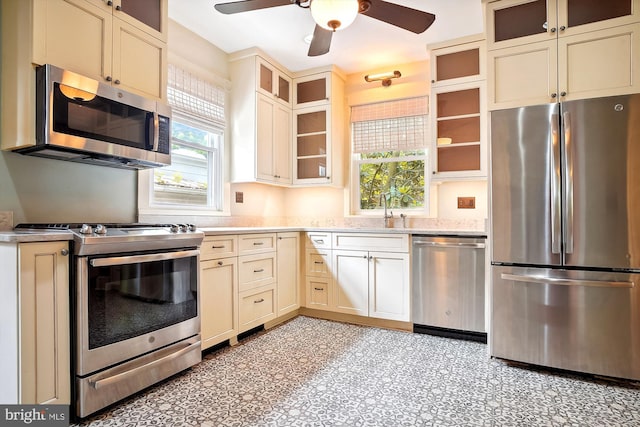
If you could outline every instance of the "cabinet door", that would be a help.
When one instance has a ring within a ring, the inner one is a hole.
[[[294,133],[296,139],[294,143],[295,156],[294,169],[294,183],[299,184],[326,184],[331,182],[331,132],[331,110],[329,106],[295,110]]]
[[[113,31],[113,83],[125,90],[137,93],[147,97],[166,99],[166,79],[167,47],[165,43],[153,37],[134,27],[125,24],[118,20],[114,20]]]
[[[276,108],[273,100],[262,93],[258,93],[256,109],[256,157],[256,179],[271,182],[275,181],[274,158],[274,117]]]
[[[629,24],[640,21],[640,0],[618,0],[596,1],[564,0],[558,0],[558,31],[559,37],[579,34],[587,32],[596,31],[621,25]]]
[[[114,0],[114,16],[143,31],[165,42],[167,41],[167,32],[168,0]]]
[[[369,265],[368,252],[364,251],[338,251],[334,250],[332,266],[335,279],[335,283],[333,304],[336,311],[355,315],[368,316],[369,304],[369,288],[368,283]]]
[[[487,3],[486,11],[487,27],[487,48],[490,50],[520,45],[528,43],[555,39],[557,35],[557,7],[556,0],[503,0]]]
[[[410,321],[410,291],[409,268],[409,255],[405,253],[369,252],[369,316],[384,319],[402,321]]]
[[[276,283],[277,277],[276,255],[275,251],[270,253],[240,256],[238,261],[239,263],[238,271],[239,277],[239,291],[244,291],[262,286]]]
[[[277,238],[277,287],[276,291],[277,303],[277,316],[283,315],[299,308],[300,303],[299,264],[300,252],[299,233],[295,232],[293,233],[278,233]]]
[[[291,107],[291,79],[271,64],[260,57],[256,57],[256,82],[257,84],[256,91],[266,96],[270,99],[273,99],[285,106]]]
[[[24,243],[19,245],[20,323],[21,338],[20,351],[21,404],[70,404],[69,283],[69,263],[67,242],[47,242],[45,243]]]
[[[312,107],[321,105],[325,105],[330,101],[331,87],[331,72],[323,73],[294,79],[294,92],[295,108],[306,107]]]
[[[275,312],[276,311],[274,294],[275,290],[273,285],[239,293],[239,332],[243,332],[272,320],[276,317]]]
[[[458,84],[483,79],[485,72],[485,50],[483,47],[483,42],[466,43],[464,47],[458,46],[436,49],[430,52],[431,64],[432,87],[438,87],[443,85]]]
[[[238,325],[237,299],[238,291],[237,257],[228,258],[201,262],[200,275],[200,309],[202,346],[203,350],[237,335]]]
[[[640,44],[640,24],[633,24],[560,38],[558,44],[558,63],[559,89],[560,101],[634,93],[640,91],[640,56],[638,48]]]
[[[558,98],[557,73],[557,43],[555,39],[548,41],[503,49],[488,52],[488,104],[490,110],[509,108],[527,105],[535,105],[553,102]]]
[[[292,115],[291,110],[287,107],[277,104],[274,111],[274,148],[273,158],[274,178],[275,182],[282,184],[292,184],[292,164],[291,160],[292,144],[292,140],[291,136],[292,130],[291,119]]]
[[[305,253],[306,255],[305,263],[306,267],[306,275],[316,277],[324,277],[326,278],[331,277],[331,250],[327,250],[307,249]]]
[[[85,0],[56,0],[52,1],[33,1],[33,62],[40,65],[51,64],[83,75],[101,81],[111,75],[112,63],[112,18],[109,10],[102,7],[97,7]]]

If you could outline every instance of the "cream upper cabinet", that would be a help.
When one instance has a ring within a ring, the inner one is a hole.
[[[586,2],[562,0],[503,0],[486,3],[488,50],[487,57],[489,109],[509,108],[518,106],[637,92],[640,88],[640,57],[637,47],[640,40],[640,0],[616,0],[604,2]]]
[[[293,133],[294,137],[293,146],[293,185],[324,185],[341,186],[343,182],[345,135],[344,104],[344,80],[337,71],[327,71],[319,73],[297,76],[294,80],[294,89],[295,106],[293,113]]]
[[[229,67],[232,78],[230,113],[232,123],[231,132],[232,166],[231,170],[232,182],[259,182],[280,185],[290,185],[292,181],[292,121],[291,98],[291,79],[282,70],[251,50],[250,54],[244,51],[231,56]]]
[[[430,123],[432,147],[432,180],[451,180],[487,177],[487,119],[485,69],[485,42],[480,34],[428,46],[432,65],[431,70]]]
[[[159,99],[166,99],[167,29],[167,0],[148,0],[136,2],[124,0],[109,3],[97,0],[61,0],[39,1],[33,0],[33,64],[52,64],[144,96]],[[156,10],[154,21],[158,21],[157,30],[136,19],[138,11]]]

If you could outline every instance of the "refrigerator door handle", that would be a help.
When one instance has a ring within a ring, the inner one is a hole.
[[[550,173],[551,217],[551,238],[552,254],[561,254],[561,220],[560,216],[561,210],[561,189],[560,182],[561,178],[560,171],[561,167],[559,137],[559,124],[558,115],[554,114],[551,117],[551,144],[549,145],[551,161]]]
[[[636,284],[631,281],[617,281],[595,280],[588,280],[564,278],[558,278],[536,275],[520,275],[504,273],[500,277],[505,280],[509,280],[517,282],[534,283],[555,285],[574,286],[602,287],[629,288],[633,288]]]
[[[574,173],[573,166],[574,164],[573,145],[571,129],[571,114],[568,112],[563,112],[564,145],[564,151],[563,156],[565,160],[565,175],[564,179],[565,199],[565,216],[566,220],[565,239],[565,253],[569,254],[573,253],[574,243],[574,234],[573,230],[574,224],[574,211],[573,188],[573,177]]]

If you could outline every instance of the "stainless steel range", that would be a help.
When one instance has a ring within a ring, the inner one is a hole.
[[[21,224],[17,228],[43,228],[70,231],[73,235],[72,279],[74,368],[75,373],[74,402],[76,416],[83,418],[119,400],[200,362],[201,358],[199,302],[199,250],[204,234],[191,225],[97,224]]]

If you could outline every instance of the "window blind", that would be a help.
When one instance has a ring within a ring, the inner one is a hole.
[[[213,84],[198,77],[189,72],[178,67],[173,64],[169,64],[168,69],[168,81],[167,92],[168,102],[171,107],[181,113],[224,127],[226,123],[225,110],[225,104],[226,92],[224,87]]]
[[[426,96],[355,106],[351,107],[352,138],[353,153],[364,153],[386,151],[407,151],[425,148],[427,143],[426,130],[428,107],[428,98]]]

